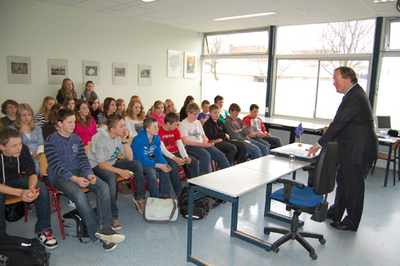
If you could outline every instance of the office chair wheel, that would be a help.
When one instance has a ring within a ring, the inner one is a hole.
[[[264,228],[264,234],[269,236],[270,235],[270,231],[266,228]]]
[[[319,239],[319,241],[323,246],[326,242],[326,239],[322,238],[323,239]]]
[[[315,253],[311,255],[310,253],[310,257],[314,260],[316,260],[318,257],[316,253]]]
[[[280,249],[278,247],[274,249],[272,249],[273,252],[278,253],[279,253]]]

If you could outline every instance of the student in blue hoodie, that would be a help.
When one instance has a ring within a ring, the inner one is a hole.
[[[142,164],[143,172],[147,177],[147,183],[149,188],[150,196],[160,198],[166,198],[169,196],[170,188],[170,180],[168,172],[172,170],[171,169],[164,158],[161,152],[161,141],[158,135],[159,130],[157,120],[151,117],[147,117],[143,122],[143,128],[133,140],[131,146],[134,155],[134,159],[138,160]],[[160,180],[160,185],[158,190],[157,188],[157,181],[156,183],[157,176]]]

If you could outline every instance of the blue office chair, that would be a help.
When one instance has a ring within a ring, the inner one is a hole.
[[[287,179],[280,179],[277,183],[283,183],[284,187],[271,194],[270,198],[286,204],[286,211],[294,210],[293,216],[290,229],[271,227],[264,227],[264,232],[267,236],[272,232],[283,234],[285,235],[273,243],[271,250],[278,254],[280,246],[289,240],[296,240],[309,252],[310,256],[313,260],[318,259],[314,249],[304,238],[307,237],[319,239],[320,244],[325,244],[326,241],[322,235],[298,230],[299,216],[303,211],[312,215],[311,219],[319,222],[326,221],[328,206],[327,197],[328,193],[332,192],[335,186],[335,181],[337,165],[337,152],[338,146],[336,142],[329,142],[324,146],[314,167],[313,176],[313,187],[307,187],[303,184],[293,180]]]

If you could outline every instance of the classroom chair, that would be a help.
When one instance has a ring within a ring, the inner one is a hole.
[[[15,203],[21,202],[22,201],[21,197],[17,196],[10,195],[6,195],[5,204],[5,205],[9,205]],[[27,204],[28,203],[24,202],[24,211],[25,221],[26,223],[28,218],[27,211]]]

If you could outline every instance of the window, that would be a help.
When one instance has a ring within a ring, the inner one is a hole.
[[[393,21],[395,22],[391,22],[390,25],[389,36],[388,50],[400,50],[400,21]]]

